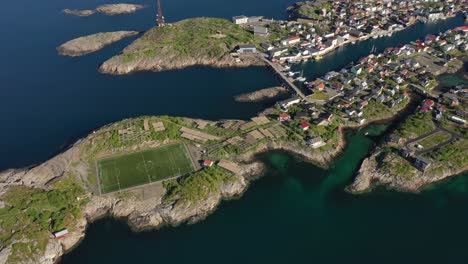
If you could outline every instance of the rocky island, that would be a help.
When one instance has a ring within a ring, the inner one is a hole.
[[[237,102],[255,102],[262,101],[268,99],[272,99],[278,96],[283,95],[288,93],[288,89],[284,87],[280,86],[279,87],[275,87],[267,88],[259,90],[249,93],[239,95],[234,98]]]
[[[96,13],[101,13],[109,16],[126,14],[133,13],[140,9],[144,8],[144,6],[143,5],[133,4],[107,4],[99,6],[95,9],[78,10],[76,9],[64,9],[63,11],[64,13],[83,17],[90,16]]]
[[[115,32],[103,32],[82,37],[77,38],[69,41],[57,47],[57,51],[58,51],[60,55],[76,57],[74,56],[80,56],[94,52],[99,50],[124,38],[136,35],[140,32],[134,31],[117,31]]]
[[[160,71],[178,69],[196,65],[207,65],[215,67],[224,67],[247,66],[255,65],[261,63],[256,56],[242,60],[237,60],[229,54],[239,45],[252,43],[254,40],[254,35],[247,31],[227,20],[216,18],[195,18],[188,19],[161,27],[155,27],[146,32],[143,36],[124,49],[121,54],[117,55],[106,61],[100,66],[99,70],[104,73],[115,74],[125,74],[136,71]]]
[[[277,149],[289,151],[325,169],[345,146],[343,134],[345,129],[362,127],[377,121],[390,120],[405,111],[412,102],[421,105],[389,134],[388,138],[363,163],[355,182],[348,188],[354,192],[362,192],[378,184],[405,191],[417,191],[420,187],[453,175],[467,169],[466,110],[466,90],[462,87],[453,87],[447,91],[437,91],[437,76],[448,69],[458,70],[466,59],[468,32],[467,27],[459,27],[437,36],[429,35],[425,40],[387,49],[379,54],[371,54],[337,71],[331,71],[304,86],[311,95],[300,95],[284,100],[249,120],[222,120],[214,121],[168,116],[146,116],[119,121],[96,130],[77,142],[64,152],[41,164],[28,168],[0,171],[0,263],[52,263],[84,237],[87,224],[102,216],[110,215],[127,219],[133,229],[139,230],[196,221],[206,216],[223,200],[241,195],[253,179],[262,174],[263,166],[255,157],[260,153]],[[256,65],[261,62],[254,46],[242,58],[231,53],[238,46],[244,44],[262,45],[263,51],[272,54],[269,58],[278,75],[288,73],[282,80],[284,85],[303,82],[289,75],[285,61],[304,55],[306,32],[298,33],[308,24],[299,22],[283,23],[266,22],[273,33],[263,40],[279,39],[291,33],[299,35],[286,38],[279,51],[260,40],[254,33],[262,35],[265,31],[245,28],[223,19],[207,18],[193,18],[151,29],[116,56],[103,63],[99,70],[112,74],[124,74],[141,70],[161,71],[196,65],[207,65],[219,67]],[[268,93],[245,95],[248,101],[264,98]],[[67,53],[72,54],[90,51],[81,47],[81,41],[77,41],[79,45]],[[333,45],[332,37],[312,45]],[[100,36],[96,44],[91,36],[92,46],[99,47],[104,41]],[[239,21],[250,21],[245,17]]]

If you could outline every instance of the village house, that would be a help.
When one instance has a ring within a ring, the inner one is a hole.
[[[318,148],[326,144],[322,139],[320,136],[316,136],[318,137],[309,138],[311,137],[306,138],[306,140],[307,144],[311,146],[313,148]]]
[[[430,166],[431,165],[431,161],[421,156],[416,156],[414,162],[414,166],[418,169],[422,171],[426,171]]]
[[[237,53],[244,54],[248,54],[257,53],[257,50],[255,45],[240,45],[237,50]]]
[[[243,15],[239,16],[234,16],[232,19],[233,23],[234,23],[239,25],[248,23],[248,17],[247,17]]]
[[[299,128],[303,131],[307,131],[309,129],[310,125],[308,123],[304,122],[305,123],[301,123],[299,126]]]

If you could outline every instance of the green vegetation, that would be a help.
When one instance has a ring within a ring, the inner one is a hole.
[[[459,139],[433,152],[427,154],[427,156],[433,160],[438,162],[445,168],[457,168],[455,169],[466,168],[468,165],[468,140],[463,139]]]
[[[392,174],[402,177],[406,179],[410,179],[417,175],[417,169],[408,161],[400,156],[401,155],[396,154],[390,150],[383,153],[381,158],[382,160],[381,165],[382,163],[382,169]]]
[[[387,118],[392,116],[392,110],[388,107],[382,103],[378,103],[374,100],[370,100],[368,106],[365,108],[363,116],[364,118],[369,120],[378,119],[382,119]]]
[[[431,112],[425,113],[418,113],[405,120],[401,126],[397,129],[396,133],[400,136],[407,139],[412,139],[424,134],[428,133],[435,129],[435,126],[432,120]]]
[[[222,183],[230,180],[232,176],[226,171],[218,167],[211,167],[178,179],[170,181],[164,183],[164,186],[167,191],[165,196],[165,200],[177,200],[177,202],[197,202],[207,197],[211,192],[218,191],[220,186]]]
[[[0,209],[0,245],[12,245],[12,254],[7,261],[10,263],[19,263],[29,259],[32,260],[37,256],[43,253],[51,236],[51,232],[55,232],[65,228],[72,230],[76,221],[81,215],[81,208],[88,200],[83,197],[84,193],[83,189],[71,180],[65,179],[55,184],[51,190],[36,189],[24,187],[11,187],[5,195],[0,198],[8,205],[4,208]]]
[[[176,176],[186,174],[194,170],[192,162],[187,153],[183,144],[180,143],[163,146],[158,148],[116,157],[98,161],[99,176],[101,192],[104,193],[120,190],[148,183],[162,180]]]
[[[120,57],[125,64],[141,58],[164,59],[168,59],[175,60],[183,58],[198,58],[219,59],[228,54],[239,44],[255,43],[253,34],[247,31],[225,19],[213,18],[192,18],[162,27],[155,27],[146,32],[142,37],[134,42],[128,47],[124,51]]]
[[[428,149],[436,146],[450,139],[451,137],[451,135],[445,132],[440,131],[440,132],[435,133],[419,141],[418,144],[422,145],[425,149]]]
[[[326,1],[316,1],[314,2],[300,2],[296,3],[296,5],[294,11],[297,15],[301,17],[305,17],[316,20],[321,20],[323,19],[322,14],[323,10],[329,11],[331,7],[331,3]]]
[[[317,100],[327,100],[331,97],[328,94],[322,91],[318,91],[314,92],[314,94],[310,95],[310,98]]]

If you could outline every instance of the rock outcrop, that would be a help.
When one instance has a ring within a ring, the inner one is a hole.
[[[360,193],[369,191],[374,187],[380,185],[396,190],[408,192],[419,192],[421,188],[428,185],[445,179],[448,177],[459,174],[467,170],[467,168],[453,169],[447,169],[437,172],[429,170],[427,172],[417,171],[416,175],[409,177],[406,175],[398,175],[382,168],[382,167],[377,161],[377,156],[381,152],[377,151],[368,158],[364,160],[358,172],[357,176],[351,185],[347,187],[347,190],[353,193]]]
[[[99,71],[103,73],[119,75],[130,74],[128,73],[139,71],[150,71],[157,72],[181,69],[196,65],[205,66],[210,66],[216,68],[259,66],[264,66],[263,62],[254,57],[241,61],[237,61],[229,55],[218,58],[211,58],[207,56],[176,58],[168,59],[157,57],[143,57],[133,60],[130,62],[122,62],[125,60],[120,56],[116,56],[106,61],[99,67]]]
[[[107,4],[97,7],[96,10],[97,12],[102,13],[106,15],[117,15],[133,13],[140,9],[144,8],[144,6],[143,5],[131,4]]]
[[[90,16],[96,13],[96,11],[94,10],[85,10],[69,9],[65,9],[62,11],[66,14],[69,14],[77,16],[84,17]]]
[[[234,98],[236,102],[256,102],[260,101],[274,98],[280,95],[288,93],[288,89],[284,87],[279,86],[277,87],[267,88],[259,90],[249,93],[239,95]]]
[[[90,16],[96,13],[100,13],[111,16],[115,15],[119,15],[133,13],[140,9],[144,8],[144,6],[143,5],[133,4],[106,4],[104,5],[99,6],[95,9],[88,9],[84,10],[72,9],[64,9],[63,11],[64,13],[78,16],[85,17]]]
[[[137,35],[139,33],[136,31],[117,31],[115,32],[103,32],[82,37],[77,38],[69,41],[59,46],[57,49],[60,55],[71,56],[80,56],[94,52],[99,50],[124,38],[131,36]]]

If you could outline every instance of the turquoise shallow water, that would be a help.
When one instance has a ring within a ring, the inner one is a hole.
[[[269,167],[265,176],[252,184],[247,192],[238,200],[223,202],[219,209],[200,223],[134,234],[122,220],[103,219],[90,226],[83,243],[63,259],[62,264],[83,263],[128,263],[136,261],[141,263],[321,263],[465,263],[468,256],[466,237],[468,233],[467,229],[468,175],[456,177],[449,181],[432,186],[418,195],[392,192],[381,188],[371,193],[355,196],[344,192],[343,188],[351,181],[360,162],[379,138],[387,126],[374,126],[348,133],[349,144],[343,154],[329,170],[323,170],[283,152],[266,153],[260,157]]]
[[[220,208],[200,224],[133,234],[123,221],[104,219],[90,226],[86,238],[78,248],[64,257],[63,263],[303,263],[466,263],[467,229],[468,176],[461,176],[429,188],[420,195],[404,194],[379,190],[362,196],[353,196],[343,192],[343,187],[351,181],[360,162],[367,154],[385,126],[374,126],[369,129],[375,137],[365,137],[364,130],[349,133],[350,143],[342,157],[328,171],[298,160],[285,152],[273,152],[260,156],[270,168],[264,177],[254,183],[240,200],[223,203]],[[155,114],[167,114],[211,119],[228,118],[248,118],[264,108],[264,104],[241,104],[234,102],[233,96],[278,84],[265,68],[231,69],[214,69],[203,67],[160,73],[141,73],[118,77],[99,74],[96,70],[101,63],[131,42],[131,38],[84,57],[70,58],[58,56],[55,47],[75,37],[102,31],[125,30],[145,30],[154,25],[156,0],[130,0],[126,3],[144,3],[148,7],[132,15],[109,17],[99,15],[83,18],[66,15],[60,12],[63,8],[92,8],[105,2],[101,0],[68,1],[60,0],[40,1],[6,1],[0,10],[0,50],[0,97],[2,101],[0,105],[0,169],[25,166],[46,160],[79,138],[102,125],[128,117]],[[224,1],[218,0],[162,0],[166,18],[169,22],[196,16],[230,17],[238,14],[257,15],[285,18],[285,8],[295,0]],[[417,26],[392,36],[345,47],[320,61],[303,65],[306,77],[313,79],[331,70],[336,70],[368,53],[374,45],[378,51],[419,38],[429,33],[435,33],[464,24],[463,19],[459,16],[442,22]],[[104,3],[120,2],[120,0],[109,0]]]

